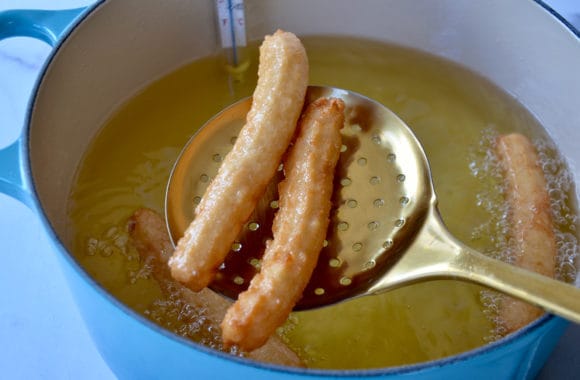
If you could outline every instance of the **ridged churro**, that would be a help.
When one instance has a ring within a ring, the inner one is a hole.
[[[154,277],[166,294],[178,292],[179,296],[183,301],[197,309],[214,328],[219,328],[219,323],[223,318],[231,303],[208,289],[204,289],[196,293],[176,283],[171,277],[166,263],[173,251],[173,247],[170,241],[165,224],[164,219],[154,211],[147,209],[138,209],[129,220],[129,230],[132,241],[139,253],[141,258],[150,265]],[[303,366],[298,356],[278,338],[274,335],[259,349],[247,354],[249,358],[260,361],[289,366]]]
[[[261,346],[287,318],[294,306],[301,296],[315,268],[327,232],[333,187],[333,176],[340,152],[341,142],[340,130],[344,123],[344,104],[341,99],[319,99],[308,105],[300,121],[298,136],[284,164],[286,179],[279,184],[279,209],[273,221],[273,240],[269,241],[262,261],[261,270],[252,280],[247,291],[241,293],[238,299],[228,311],[221,325],[225,344],[238,346],[249,351]]]
[[[539,158],[533,145],[527,138],[520,134],[512,134],[498,137],[496,151],[503,169],[507,187],[506,191],[509,208],[510,244],[514,254],[513,265],[550,277],[554,277],[557,251],[553,227],[549,196],[543,172],[539,164]],[[542,315],[543,311],[537,307],[503,295],[499,310],[499,321],[508,333],[515,331]]]
[[[213,279],[218,267],[223,261],[240,230],[251,214],[269,182],[274,175],[293,136],[303,105],[308,82],[308,62],[305,50],[298,38],[293,34],[279,30],[271,36],[267,36],[260,48],[260,57],[257,86],[253,95],[252,106],[247,116],[246,123],[239,135],[231,152],[227,155],[216,176],[207,189],[195,212],[195,219],[186,230],[169,262],[172,276],[194,291],[199,291],[207,286]]]

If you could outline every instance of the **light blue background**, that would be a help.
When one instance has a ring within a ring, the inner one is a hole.
[[[103,380],[115,378],[96,350],[75,306],[44,232],[33,213],[17,201],[0,194],[0,379],[99,379]],[[0,42],[0,149],[15,140],[23,123],[26,106],[35,79],[50,50],[47,45],[30,39],[17,38]],[[580,378],[580,327],[572,326],[568,330],[553,355],[540,375],[540,379],[557,379]],[[92,0],[0,0],[0,10],[29,8],[50,9],[65,9],[91,4]],[[552,0],[547,2],[580,29],[580,0]]]

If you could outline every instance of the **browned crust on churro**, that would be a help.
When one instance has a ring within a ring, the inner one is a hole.
[[[340,130],[344,123],[344,104],[341,100],[324,98],[315,101],[307,107],[300,121],[298,137],[284,164],[286,179],[279,185],[280,207],[273,223],[273,240],[268,243],[263,259],[260,272],[253,278],[247,291],[241,293],[238,299],[228,311],[221,325],[225,344],[238,346],[245,350],[252,350],[262,345],[287,318],[306,286],[316,265],[327,232],[333,187],[334,170],[340,153],[341,141]]]
[[[166,263],[173,250],[163,218],[153,211],[148,209],[138,209],[129,220],[129,230],[132,241],[139,253],[141,258],[151,266],[153,276],[160,285],[164,292],[169,292],[169,287],[173,291],[177,290],[183,301],[203,312],[204,317],[211,322],[214,327],[219,328],[219,323],[223,318],[231,303],[208,289],[196,293],[176,283],[171,277]],[[247,354],[249,358],[260,361],[289,366],[303,366],[298,356],[276,336],[272,336],[265,345],[259,349]]]
[[[196,210],[195,219],[186,230],[169,262],[173,277],[195,291],[205,288],[213,279],[218,267],[224,260],[240,230],[251,214],[269,182],[274,175],[281,159],[292,138],[303,106],[308,80],[308,63],[305,50],[298,38],[293,34],[279,30],[271,36],[266,37],[261,47],[257,86],[253,95],[252,106],[247,116],[246,123],[237,139],[232,151],[227,155],[217,175],[208,188]]]
[[[513,264],[519,267],[550,277],[554,278],[557,250],[553,227],[549,196],[543,172],[539,164],[539,159],[533,144],[524,136],[520,134],[511,134],[498,137],[496,151],[503,169],[507,188],[506,193],[509,210],[510,245],[514,255]],[[505,296],[501,300],[499,311],[500,324],[505,328],[507,333],[515,331],[539,317],[544,312],[540,309],[527,303]]]

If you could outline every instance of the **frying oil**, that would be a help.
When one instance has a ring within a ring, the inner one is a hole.
[[[558,277],[573,282],[577,254],[576,221],[573,182],[564,162],[538,122],[519,103],[479,76],[451,63],[420,52],[360,39],[321,37],[303,38],[310,60],[310,83],[335,86],[356,91],[383,103],[402,118],[415,131],[429,158],[443,218],[452,233],[467,244],[494,257],[510,260],[502,181],[493,152],[493,140],[498,134],[516,131],[527,134],[537,146],[547,179],[559,248]],[[257,44],[249,49],[251,65],[243,81],[231,83],[218,57],[210,57],[193,62],[155,82],[118,108],[91,144],[79,168],[70,203],[70,230],[77,259],[95,279],[124,303],[168,329],[219,349],[219,330],[203,317],[203,311],[192,308],[175,293],[162,292],[128,239],[126,220],[138,207],[148,207],[163,213],[164,193],[170,170],[179,152],[191,135],[213,115],[238,99],[251,95],[256,82],[257,62]],[[313,311],[293,313],[279,333],[309,367],[344,369],[381,367],[415,363],[439,358],[472,349],[501,336],[496,324],[497,295],[474,285],[453,281],[433,281],[405,287],[382,295],[368,297]]]

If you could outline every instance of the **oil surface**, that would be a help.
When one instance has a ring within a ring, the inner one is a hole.
[[[558,274],[569,282],[575,275],[574,263],[577,253],[572,181],[556,151],[538,123],[520,104],[480,77],[455,65],[421,53],[365,40],[323,37],[303,38],[310,60],[310,83],[335,86],[356,91],[383,103],[409,124],[423,144],[431,164],[442,216],[452,233],[467,244],[491,255],[509,260],[501,180],[491,151],[495,135],[517,130],[527,135],[537,144],[548,179],[560,250]],[[127,218],[139,207],[148,207],[163,213],[164,193],[170,170],[181,148],[203,123],[227,105],[252,93],[256,81],[257,49],[256,44],[248,50],[252,61],[244,82],[230,83],[218,56],[195,61],[157,81],[119,107],[94,140],[79,168],[70,203],[70,228],[75,253],[79,261],[94,278],[123,302],[158,323],[177,333],[216,347],[218,333],[205,327],[202,316],[172,295],[163,294],[129,241],[126,229]],[[319,368],[369,368],[407,364],[440,358],[477,347],[502,335],[494,323],[495,295],[477,286],[453,281],[435,281],[407,287],[378,296],[368,297],[313,311],[294,313],[279,332],[309,366]]]

